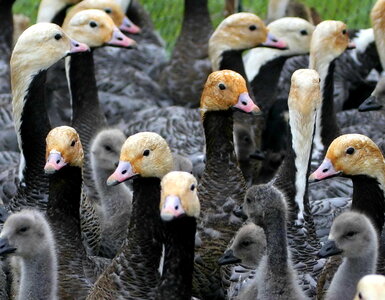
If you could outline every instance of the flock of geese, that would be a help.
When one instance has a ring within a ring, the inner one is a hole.
[[[239,12],[227,17],[213,30],[207,0],[185,0],[182,29],[169,60],[162,39],[155,31],[149,15],[136,0],[41,0],[36,23],[14,38],[17,22],[12,13],[13,0],[0,0],[0,234],[0,299],[234,299],[245,300],[354,299],[385,300],[385,159],[385,79],[379,78],[385,67],[385,0],[377,0],[371,12],[372,29],[349,30],[341,20],[322,21],[316,11],[292,0],[269,0],[268,26],[254,13]]]

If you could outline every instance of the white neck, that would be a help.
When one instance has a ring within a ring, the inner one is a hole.
[[[39,7],[36,24],[37,23],[46,22],[52,22],[52,21],[56,14],[66,6],[66,3],[61,1],[47,0],[42,0]]]
[[[286,12],[289,2],[289,0],[270,0],[268,5],[268,9],[267,18],[269,21],[275,20],[281,18],[285,16]]]
[[[121,7],[124,13],[126,13],[129,6],[131,2],[131,0],[117,0],[118,3]]]
[[[243,56],[243,61],[248,81],[251,82],[258,74],[261,67],[268,62],[282,55],[279,50],[264,48],[254,48],[250,50],[247,54]]]

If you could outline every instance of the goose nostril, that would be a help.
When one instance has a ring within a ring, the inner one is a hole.
[[[123,175],[127,173],[127,170],[123,170],[121,173],[122,175],[123,173]]]
[[[278,42],[278,40],[276,39],[272,39],[273,42]]]
[[[76,42],[75,47],[79,47],[79,44],[77,43]]]
[[[179,206],[175,206],[175,210],[178,210],[179,208]]]
[[[59,164],[60,162],[60,160],[57,160],[56,163]]]
[[[327,169],[323,169],[322,172],[325,173],[329,170]]]
[[[124,40],[120,37],[116,38],[120,41]]]
[[[244,105],[247,105],[247,102],[245,101],[240,102]]]

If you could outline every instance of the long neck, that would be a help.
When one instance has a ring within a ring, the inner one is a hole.
[[[80,228],[80,212],[79,214],[80,204],[82,180],[82,170],[78,167],[66,166],[54,174],[50,175],[49,186],[49,200],[47,210],[48,215],[52,218],[55,218],[67,220],[72,224]]]
[[[72,5],[70,5],[60,1],[56,2],[52,1],[42,0],[40,4],[40,5],[37,17],[37,23],[44,22],[48,22],[56,24],[60,26],[63,24],[66,14],[67,9]]]
[[[268,15],[267,19],[270,21],[276,20],[276,19],[284,17],[286,13],[287,7],[289,3],[289,0],[270,0],[268,6]]]
[[[245,79],[247,81],[246,73],[245,70],[243,62],[242,55],[243,50],[227,50],[222,53],[222,58],[219,65],[219,70],[223,70],[227,69],[228,70],[232,70],[242,75]]]
[[[192,217],[183,217],[164,224],[165,232],[165,252],[164,265],[160,284],[158,288],[158,292],[157,299],[191,299],[192,281],[192,277],[194,265],[194,253],[196,226],[196,220]]]
[[[260,67],[258,73],[252,77],[251,85],[253,93],[259,107],[264,111],[268,112],[274,102],[276,95],[277,87],[278,83],[283,66],[288,58],[286,57],[280,56],[266,62]]]
[[[384,28],[383,21],[383,16],[385,12],[385,7],[382,3],[378,1],[376,5],[377,9],[373,9],[371,15],[372,23],[375,39],[377,50],[383,70],[385,70],[385,54],[383,50],[385,45],[385,40],[383,26]]]
[[[377,179],[364,175],[359,175],[353,176],[351,178],[353,182],[353,194],[352,209],[363,213],[369,217],[372,221],[377,231],[381,234],[384,223],[384,216],[385,204],[384,189],[380,184]]]
[[[20,126],[18,130],[20,148],[25,161],[25,166],[23,171],[24,181],[27,186],[36,184],[43,186],[47,179],[43,169],[45,162],[45,139],[50,129],[50,125],[46,109],[44,84],[46,79],[46,71],[42,71],[34,76],[25,95],[21,115],[16,115],[15,106],[14,107],[14,119],[20,121],[16,124]]]
[[[287,242],[286,233],[286,223],[285,216],[283,211],[275,210],[271,210],[268,216],[265,216],[264,221],[264,227],[266,238],[267,246],[266,251],[268,258],[268,263],[272,272],[280,273],[287,272],[288,260]]]
[[[208,0],[184,0],[184,15],[182,31],[189,28],[193,29],[194,28],[201,28],[205,25],[211,25],[210,16],[208,8]]]
[[[314,140],[315,144],[315,149],[320,152],[324,154],[331,143],[336,137],[340,135],[340,131],[337,122],[336,115],[334,109],[334,99],[333,95],[334,91],[334,71],[335,63],[333,60],[330,64],[326,64],[315,67],[315,70],[320,74],[321,83],[322,101],[320,111],[317,115],[315,136]]]
[[[18,299],[57,299],[57,261],[55,251],[56,250],[47,248],[46,251],[38,256],[27,259],[21,259],[21,275]]]
[[[70,90],[72,103],[73,116],[72,114],[72,125],[78,132],[82,141],[83,147],[87,153],[88,151],[90,141],[94,135],[101,127],[106,125],[106,121],[99,104],[96,80],[95,77],[93,56],[92,52],[85,52],[71,57],[70,56],[69,71],[66,72],[69,74]]]
[[[0,66],[4,71],[0,72],[6,76],[2,76],[1,81],[5,81],[0,83],[0,93],[9,93],[10,89],[9,64],[11,54],[13,33],[13,21],[12,8],[14,1],[6,0],[0,2]]]

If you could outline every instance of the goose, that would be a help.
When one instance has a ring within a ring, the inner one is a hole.
[[[164,261],[161,278],[158,285],[155,299],[191,299],[192,289],[192,277],[194,265],[194,250],[197,221],[200,211],[200,205],[197,194],[197,181],[194,176],[188,173],[179,171],[174,171],[167,174],[162,178],[161,187],[160,216],[163,222],[164,230]]]
[[[90,154],[90,159],[93,178],[100,201],[101,218],[102,226],[102,233],[101,252],[106,254],[107,257],[113,257],[119,249],[127,235],[127,230],[131,214],[132,206],[132,192],[127,186],[123,184],[116,186],[107,186],[106,182],[111,173],[115,170],[115,164],[119,159],[120,150],[127,137],[119,129],[104,129],[98,133],[91,143]]]
[[[198,107],[198,100],[203,90],[204,82],[211,70],[211,66],[208,57],[208,42],[213,30],[208,9],[208,0],[184,0],[184,15],[182,28],[173,50],[170,61],[163,68],[160,75],[160,84],[167,95],[172,98],[174,104],[191,107],[191,106]]]
[[[12,214],[6,221],[0,235],[0,256],[13,256],[20,259],[21,275],[17,299],[58,299],[57,288],[58,284],[57,263],[57,256],[55,246],[55,239],[49,224],[43,214],[36,210],[23,209],[19,212]]]
[[[44,85],[47,69],[59,60],[72,53],[89,51],[88,46],[70,39],[59,26],[52,24],[40,23],[31,26],[21,35],[14,48],[11,59],[11,77],[13,100],[13,117],[20,150],[22,157],[20,167],[20,184],[17,195],[12,200],[10,206],[12,210],[19,209],[24,206],[32,206],[36,208],[45,208],[47,200],[48,181],[41,167],[45,162],[45,152],[44,141],[50,127],[44,100]]]
[[[266,238],[263,229],[251,222],[244,225],[237,231],[231,244],[224,254],[221,257],[218,261],[219,265],[241,263],[241,265],[233,267],[230,280],[232,283],[228,289],[227,294],[230,299],[248,299],[250,298],[249,294],[257,293],[254,282],[256,271],[256,269],[263,258],[266,248]]]
[[[269,184],[250,187],[246,193],[243,208],[245,213],[251,221],[262,226],[265,232],[266,238],[266,259],[261,261],[258,268],[256,277],[258,293],[257,299],[307,299],[304,293],[296,282],[296,275],[290,259],[287,247],[286,225],[287,207],[283,194],[276,188]]]
[[[385,295],[385,277],[382,275],[377,275],[371,274],[373,275],[366,275],[360,279],[360,280],[357,285],[357,291],[354,300],[366,299],[369,300],[377,300],[384,299]]]
[[[341,253],[344,258],[342,263],[335,274],[326,294],[325,299],[329,300],[336,299],[352,299],[355,294],[355,290],[359,279],[365,275],[371,274],[375,272],[376,268],[378,252],[378,237],[375,229],[368,218],[364,215],[357,212],[346,212],[340,215],[334,220],[330,233],[328,242],[324,244],[318,254],[320,257],[327,257]]]
[[[370,218],[377,232],[381,234],[384,223],[384,216],[385,166],[384,158],[381,151],[375,143],[369,138],[363,135],[357,134],[346,134],[337,138],[330,144],[324,160],[317,170],[312,173],[309,177],[309,181],[318,181],[337,176],[341,176],[346,177],[352,180],[353,184],[352,210],[363,213]]]
[[[222,254],[231,238],[240,225],[240,220],[232,216],[232,211],[236,204],[240,202],[245,189],[245,182],[236,160],[233,143],[233,109],[238,109],[246,113],[258,113],[259,109],[253,102],[248,94],[244,78],[239,74],[230,70],[212,72],[207,80],[202,94],[200,107],[206,139],[206,163],[199,187],[199,196],[201,203],[202,216],[198,229],[201,244],[196,250],[196,262],[194,272],[194,297],[223,297],[223,291],[221,287],[219,270],[216,260]]]
[[[112,262],[98,279],[86,299],[113,299],[121,297],[132,298],[153,299],[156,287],[160,277],[158,271],[162,249],[162,225],[159,212],[160,186],[161,178],[171,171],[173,165],[171,152],[165,140],[156,133],[142,132],[130,136],[124,143],[121,150],[119,163],[115,171],[107,180],[107,185],[115,185],[127,180],[133,179],[132,213],[128,230],[128,235],[119,252],[115,257]]]

